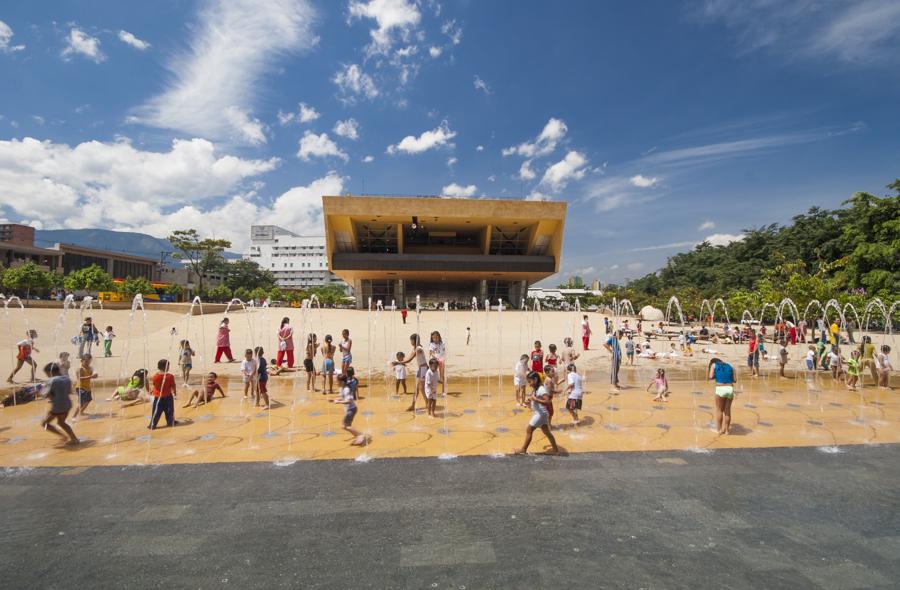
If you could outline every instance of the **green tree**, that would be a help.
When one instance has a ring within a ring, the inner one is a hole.
[[[332,285],[321,287],[315,287],[309,291],[311,297],[314,293],[318,298],[322,306],[333,306],[342,302],[346,296],[344,290],[339,287]]]
[[[233,291],[233,297],[245,302],[249,300],[252,296],[250,291],[243,287],[239,287]]]
[[[263,269],[254,261],[244,259],[240,259],[225,264],[223,268],[224,282],[227,286],[233,290],[239,287],[243,287],[249,290],[260,288],[267,290],[273,288],[276,284],[274,275],[270,271]]]
[[[203,291],[203,276],[215,270],[223,268],[224,260],[222,253],[231,246],[231,242],[223,239],[201,238],[197,230],[193,229],[176,230],[168,237],[168,241],[179,251],[172,255],[175,259],[187,261],[190,268],[198,278],[198,291]]]
[[[31,292],[41,292],[48,291],[51,287],[53,283],[53,278],[52,273],[45,271],[32,261],[28,262],[18,267],[7,269],[3,274],[2,280],[4,288],[20,293],[24,291],[26,299],[30,298]]]
[[[115,286],[111,276],[98,265],[94,264],[87,267],[70,272],[64,279],[64,286],[67,291],[83,291],[94,292],[113,291]]]
[[[180,298],[183,294],[183,288],[179,285],[174,283],[167,286],[164,291],[166,295],[175,296],[173,297]]]
[[[258,287],[250,290],[250,298],[256,301],[265,300],[268,295],[268,291],[262,287]]]
[[[207,296],[209,300],[217,302],[225,302],[230,300],[232,295],[232,291],[224,285],[218,285],[208,291]]]
[[[120,291],[123,293],[129,298],[133,298],[137,294],[148,295],[148,294],[156,293],[149,280],[144,277],[129,277],[121,284]]]

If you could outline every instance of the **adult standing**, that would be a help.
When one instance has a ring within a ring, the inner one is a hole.
[[[86,317],[81,327],[77,337],[78,347],[78,354],[77,356],[80,360],[86,354],[90,354],[92,346],[95,344],[99,345],[99,333],[93,324],[91,317]]]
[[[718,358],[712,358],[708,366],[708,379],[715,380],[715,416],[717,431],[720,435],[726,435],[730,433],[731,413],[731,408],[734,397],[734,367]]]
[[[229,318],[225,317],[221,322],[218,331],[216,343],[217,348],[214,361],[215,363],[219,363],[223,354],[227,358],[228,362],[234,362],[233,354],[232,354],[230,346],[230,335]]]
[[[611,354],[610,382],[613,388],[617,391],[621,388],[618,375],[621,364],[621,349],[619,340],[621,335],[618,330],[614,330],[608,338],[604,346]]]
[[[846,328],[848,339],[849,344],[856,344],[854,336],[855,323],[852,319],[848,319],[846,323]]]
[[[591,329],[589,324],[588,315],[584,314],[581,326],[582,334],[583,350],[587,351],[589,347],[589,343],[591,334]]]
[[[276,365],[280,368],[286,355],[288,369],[294,367],[294,348],[293,329],[290,325],[290,321],[288,317],[283,317],[278,333],[278,351],[276,359]]]

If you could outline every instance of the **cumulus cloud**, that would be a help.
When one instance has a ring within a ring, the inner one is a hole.
[[[366,51],[369,55],[384,53],[388,50],[396,38],[406,40],[421,20],[421,14],[416,3],[405,0],[370,0],[366,2],[355,0],[351,0],[348,9],[350,20],[367,18],[375,20],[377,27],[370,31],[372,42],[367,46]]]
[[[640,174],[630,177],[630,181],[632,185],[641,188],[648,188],[653,186],[658,183],[659,179],[655,177],[646,177]]]
[[[14,33],[11,27],[1,20],[0,21],[0,53],[12,53],[24,50],[26,45],[12,45],[12,39]]]
[[[338,157],[346,162],[349,158],[347,154],[338,148],[334,141],[330,139],[326,132],[318,135],[310,131],[306,131],[300,141],[297,156],[302,160],[307,161],[311,158],[316,157]]]
[[[483,145],[479,145],[475,148],[477,152],[482,152],[484,149]]]
[[[247,134],[243,119],[234,116],[235,112],[250,115],[268,73],[272,71],[281,56],[312,47],[317,41],[312,29],[315,14],[307,0],[210,0],[204,4],[197,17],[198,22],[187,49],[174,54],[167,65],[172,77],[163,92],[135,110],[135,121],[150,125],[198,135],[215,140],[253,143],[256,133]]]
[[[475,89],[483,91],[485,94],[490,95],[492,92],[490,88],[486,82],[477,75],[475,74],[473,84]]]
[[[235,106],[231,106],[225,109],[224,116],[233,129],[236,136],[244,142],[254,145],[258,145],[266,142],[265,127],[258,119],[254,118],[245,110]]]
[[[545,172],[539,184],[548,187],[554,192],[558,192],[567,186],[572,180],[579,180],[584,177],[586,171],[585,168],[588,162],[586,158],[582,153],[573,150],[568,152],[562,160],[550,166]]]
[[[174,208],[201,207],[203,202],[239,191],[245,181],[273,170],[279,163],[279,159],[251,160],[220,154],[212,143],[204,139],[174,140],[169,151],[155,152],[138,149],[126,140],[110,143],[91,141],[73,146],[28,138],[0,142],[0,193],[5,196],[0,212],[6,216],[39,221],[46,227],[109,227],[119,229],[140,229],[150,220],[166,217]],[[246,217],[241,222],[246,233]]]
[[[444,186],[441,191],[442,196],[461,198],[474,196],[477,190],[476,185],[471,185],[463,186],[453,182],[452,184]]]
[[[452,168],[456,163],[457,165],[458,159],[455,157],[451,157],[449,158],[448,158],[446,163],[449,168]]]
[[[397,144],[388,146],[386,152],[389,154],[394,154],[399,151],[409,154],[416,154],[448,145],[451,139],[455,137],[457,133],[449,128],[448,123],[445,119],[437,128],[424,132],[418,137],[411,135],[405,137]]]
[[[462,28],[458,25],[455,20],[456,19],[444,22],[441,28],[441,32],[448,37],[452,45],[456,45],[460,44],[463,32]]]
[[[101,63],[106,59],[106,55],[101,51],[99,39],[88,34],[76,27],[72,27],[66,39],[66,44],[60,55],[67,61],[77,54],[85,57],[96,63]]]
[[[379,92],[371,76],[362,71],[359,65],[355,64],[345,64],[332,78],[333,83],[339,88],[341,100],[345,102],[351,103],[360,97],[372,99],[378,96]]]
[[[698,226],[698,231],[703,231],[712,229],[715,227],[715,223],[710,220],[706,220]]]
[[[443,52],[442,48],[436,46],[433,46],[429,47],[429,53],[430,57],[434,58],[438,58],[442,53]]]
[[[306,123],[314,121],[320,118],[320,113],[313,107],[302,102],[298,103],[298,111],[294,112],[286,112],[279,110],[277,116],[280,125],[284,126],[293,123]]]
[[[359,124],[354,118],[350,118],[344,121],[337,121],[333,129],[334,133],[339,136],[354,140],[358,139],[359,135]]]
[[[518,175],[520,180],[527,181],[533,180],[536,176],[536,173],[530,167],[532,160],[525,160],[520,167]]]
[[[557,145],[565,136],[568,129],[564,121],[555,118],[551,118],[544,127],[540,134],[532,141],[527,141],[515,146],[502,149],[502,156],[518,155],[529,158],[544,156],[550,154],[555,150]]]
[[[147,49],[151,46],[150,43],[140,39],[128,31],[120,30],[118,33],[118,38],[124,43],[138,50],[143,51]]]
[[[714,246],[724,246],[736,241],[741,241],[745,238],[745,234],[736,234],[718,233],[707,236],[704,240]]]
[[[362,158],[362,162],[365,163],[370,163],[374,161],[374,156],[370,155],[366,155],[366,156]]]

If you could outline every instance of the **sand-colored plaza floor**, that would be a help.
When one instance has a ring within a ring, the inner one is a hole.
[[[271,378],[272,410],[259,409],[243,398],[239,381],[223,382],[229,396],[195,408],[180,408],[187,399],[183,390],[175,413],[179,426],[148,431],[149,403],[123,409],[118,402],[96,401],[90,416],[73,424],[82,445],[61,447],[58,438],[38,426],[47,405],[38,401],[0,411],[0,465],[8,467],[118,465],[260,461],[283,462],[323,459],[375,459],[431,456],[448,458],[465,455],[507,455],[521,443],[530,412],[516,406],[510,382],[499,392],[496,378],[460,380],[451,384],[447,397],[438,399],[436,419],[406,410],[413,396],[397,395],[379,379],[369,387],[363,383],[355,427],[369,435],[366,447],[351,447],[351,437],[340,428],[344,408],[329,402],[330,396],[308,391],[293,377]],[[680,450],[707,452],[725,448],[815,446],[827,451],[843,445],[900,443],[900,401],[896,392],[867,388],[860,393],[833,386],[830,377],[780,379],[776,376],[741,379],[734,405],[732,434],[722,437],[711,429],[714,400],[710,385],[683,372],[670,380],[673,392],[669,402],[656,402],[643,389],[642,370],[625,369],[622,381],[632,384],[614,396],[605,381],[588,381],[581,424],[576,427],[558,399],[553,428],[562,452]],[[541,452],[548,447],[542,433],[536,432],[531,452]]]
[[[237,363],[212,364],[216,331],[223,314],[192,316],[164,311],[130,312],[96,309],[8,309],[3,319],[7,341],[0,341],[0,370],[7,375],[14,360],[14,343],[27,328],[38,329],[36,361],[42,365],[63,351],[76,352],[70,339],[88,314],[99,327],[114,326],[113,357],[96,356],[93,368],[99,373],[89,417],[73,424],[82,445],[59,449],[56,436],[38,427],[48,404],[38,401],[0,410],[0,466],[72,466],[247,461],[278,461],[472,455],[507,455],[521,443],[530,412],[515,405],[510,373],[519,355],[529,351],[535,338],[562,347],[563,337],[580,335],[580,317],[570,312],[458,312],[426,311],[402,323],[399,312],[279,309],[231,310],[232,348],[239,359],[243,349],[262,345],[270,358],[277,349],[275,334],[282,316],[289,317],[296,332],[298,365],[302,363],[302,344],[308,332],[338,336],[347,327],[353,339],[353,364],[361,381],[359,411],[353,426],[369,435],[367,447],[351,447],[351,437],[341,430],[342,409],[320,393],[306,392],[304,372],[271,377],[272,410],[262,411],[243,399]],[[582,352],[577,364],[587,383],[582,424],[575,429],[561,399],[556,399],[555,432],[563,452],[690,449],[702,452],[719,448],[875,444],[900,442],[900,393],[873,388],[869,377],[862,392],[850,392],[821,371],[810,381],[800,368],[806,345],[790,347],[788,378],[779,378],[775,361],[763,361],[763,377],[751,379],[743,365],[745,345],[716,345],[717,353],[738,367],[739,383],[731,436],[720,436],[710,429],[715,399],[704,374],[710,354],[695,349],[695,355],[662,361],[642,359],[620,372],[624,389],[616,396],[609,389],[609,354],[602,348],[603,314],[590,313],[594,333],[591,350]],[[178,340],[188,338],[196,352],[191,387],[180,387],[176,413],[180,426],[148,431],[149,403],[123,409],[118,402],[103,401],[139,367],[153,368],[161,357],[176,362]],[[438,400],[437,419],[405,411],[413,396],[393,395],[389,364],[397,351],[409,352],[409,333],[427,334],[440,330],[447,345],[448,396]],[[180,408],[207,370],[216,370],[229,396],[198,408]],[[659,366],[667,369],[672,392],[670,402],[654,403],[645,389]],[[547,442],[538,431],[531,452],[542,452]],[[658,351],[669,350],[670,341],[656,338],[652,346]],[[893,343],[895,336],[873,335],[876,344]],[[25,382],[29,376],[23,369],[16,380]]]

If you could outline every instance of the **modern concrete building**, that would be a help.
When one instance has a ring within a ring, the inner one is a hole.
[[[251,229],[251,240],[250,251],[243,257],[257,263],[260,267],[273,273],[279,287],[287,289],[305,289],[335,285],[347,290],[347,284],[329,271],[329,262],[326,252],[326,241],[324,236],[301,236],[281,227],[273,225],[253,225]]]
[[[328,265],[334,273],[354,287],[358,307],[365,307],[369,300],[411,306],[418,294],[423,304],[440,304],[446,301],[458,307],[468,307],[473,296],[482,301],[488,298],[494,306],[499,298],[513,307],[520,306],[530,284],[558,272],[562,247],[566,208],[565,202],[534,202],[518,200],[465,199],[432,197],[324,196],[323,201]]]
[[[158,259],[138,256],[68,244],[56,243],[53,249],[61,254],[61,262],[58,268],[65,274],[96,264],[102,268],[115,279],[135,278],[142,277],[154,282],[158,277],[157,269],[161,265]]]

